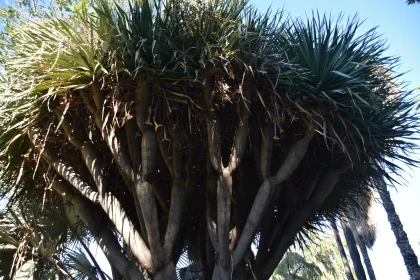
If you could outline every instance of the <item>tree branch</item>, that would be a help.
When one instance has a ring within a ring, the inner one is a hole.
[[[284,182],[293,172],[298,166],[305,154],[307,150],[309,143],[316,132],[310,128],[305,134],[305,136],[296,143],[291,149],[283,164],[282,164],[277,173],[274,177],[268,177],[262,184],[254,201],[245,226],[233,255],[233,262],[236,266],[243,258],[245,253],[251,242],[256,231],[262,220],[264,213],[265,213],[271,197],[274,191],[274,188]],[[270,145],[266,145],[266,149],[269,149]],[[268,153],[265,150],[264,153]]]
[[[30,139],[36,148],[39,149],[41,154],[60,175],[73,186],[83,195],[92,202],[100,204],[105,212],[123,237],[124,241],[133,248],[133,253],[142,265],[144,265],[146,269],[151,269],[150,260],[150,253],[146,245],[136,230],[123,209],[122,204],[109,193],[98,193],[92,190],[90,186],[84,182],[71,166],[65,164],[63,160],[56,158],[55,153],[51,152],[45,143],[43,149],[40,148],[39,132],[36,128],[31,128],[28,134]],[[94,180],[100,185],[103,181],[100,170],[98,171],[99,166],[97,164],[99,162],[95,157],[91,162],[96,163],[96,165],[94,164],[95,169],[90,170],[94,176]],[[90,160],[85,159],[87,164]],[[91,164],[89,168],[93,168]]]
[[[219,176],[217,183],[217,232],[220,252],[219,253],[219,262],[223,269],[227,269],[232,265],[230,253],[229,248],[229,231],[231,211],[231,205],[232,183],[232,177],[228,168],[223,168],[222,172]]]
[[[132,118],[125,123],[125,127],[128,146],[130,156],[133,164],[134,170],[139,170],[141,166],[141,145],[140,136],[138,133],[138,128],[136,124],[136,119]]]
[[[272,153],[273,149],[273,145],[274,129],[273,124],[266,124],[263,128],[262,135],[261,152],[260,159],[260,163],[261,173],[263,180],[266,180],[270,175],[270,169]]]
[[[207,127],[208,147],[210,159],[213,167],[216,171],[221,172],[222,166],[221,150],[220,129],[220,122],[216,112],[213,108],[212,103],[213,87],[214,83],[210,75],[207,75],[205,79],[205,83],[203,87],[205,110],[207,119],[206,123]]]
[[[221,152],[220,121],[215,110],[214,111],[212,102],[213,88],[213,82],[211,76],[207,75],[205,79],[205,83],[203,88],[205,108],[207,120],[206,120],[208,140],[208,156],[213,167],[218,172],[217,189],[217,232],[219,249],[215,249],[219,251],[219,262],[225,271],[230,265],[229,238],[229,231],[230,209],[231,199],[230,201],[232,179],[228,168],[223,168],[222,161]],[[214,246],[216,245],[212,232],[211,220],[208,219],[209,232]]]
[[[210,159],[210,157],[207,153],[206,162],[207,169],[206,194],[206,219],[207,229],[209,236],[211,242],[217,254],[220,251],[219,246],[216,227],[211,215],[211,204],[212,206],[214,196],[216,192],[217,186],[217,176],[212,165]]]
[[[173,162],[170,158],[170,140],[168,139],[164,139],[162,136],[161,130],[165,128],[159,127],[158,130],[157,136],[159,144],[159,148],[162,156],[167,167],[170,173],[172,178],[174,178]]]
[[[138,81],[135,91],[135,98],[136,118],[137,124],[143,134],[141,146],[142,150],[141,174],[136,174],[135,185],[136,195],[139,199],[144,220],[149,244],[151,251],[153,264],[155,269],[158,270],[164,265],[164,252],[160,241],[160,237],[158,221],[157,208],[154,192],[151,183],[148,181],[155,169],[156,163],[156,155],[157,143],[156,134],[153,129],[148,128],[148,123],[149,109],[152,100],[150,90],[145,81]]]
[[[100,89],[100,85],[97,83],[93,83],[91,87],[93,98],[95,100],[95,104],[98,109],[94,113],[94,118],[97,126],[101,133],[102,137],[105,141],[109,147],[110,151],[117,163],[121,170],[122,175],[125,179],[133,184],[134,180],[134,171],[132,165],[128,156],[122,152],[120,140],[117,136],[114,129],[109,126],[104,120],[104,92]]]
[[[248,74],[244,76],[244,80],[241,86],[240,86],[243,97],[242,103],[240,107],[239,121],[237,130],[235,134],[228,167],[231,174],[238,166],[243,156],[245,151],[245,147],[247,143],[249,133],[249,108],[246,103],[251,101],[252,93],[254,89],[254,84],[251,76]]]
[[[184,181],[182,177],[182,138],[179,132],[174,131],[173,136],[173,141],[172,145],[173,149],[172,156],[173,161],[172,168],[173,166],[172,186],[169,216],[167,228],[165,238],[164,245],[165,257],[167,262],[169,262],[171,258],[174,244],[177,239],[183,215],[184,204],[185,200],[185,196]]]
[[[309,218],[316,213],[333,189],[339,179],[340,175],[348,171],[351,167],[351,162],[345,158],[341,164],[327,171],[318,182],[317,186],[308,202],[302,206],[300,208],[293,216],[289,218],[282,231],[281,238],[278,239],[279,241],[267,257],[262,271],[263,275],[262,279],[268,279],[289,247],[293,242],[294,238],[297,233]]]
[[[56,154],[51,147],[50,147],[39,138],[41,138],[39,130],[33,127],[28,130],[28,136],[30,140],[33,144],[36,149],[40,152],[40,156],[44,158],[58,173],[77,189],[80,193],[91,201],[95,203],[98,201],[98,193],[92,189],[89,185],[85,183],[81,177],[74,169],[74,168],[67,163],[62,159],[57,158]]]
[[[106,226],[99,223],[92,210],[95,208],[95,205],[81,195],[74,194],[71,188],[65,183],[56,180],[53,184],[53,189],[57,191],[66,200],[73,204],[80,217],[84,222],[89,230],[95,237],[99,245],[108,259],[115,268],[117,268],[118,272],[129,279],[144,279],[144,278],[140,271],[133,262],[130,262],[122,252],[122,250],[117,239],[113,234]]]

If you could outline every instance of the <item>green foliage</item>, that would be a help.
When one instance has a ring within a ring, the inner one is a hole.
[[[109,191],[119,199],[140,233],[135,203],[128,194],[130,187],[113,157],[111,149],[121,149],[130,165],[138,165],[130,154],[126,140],[109,144],[101,133],[107,128],[118,137],[126,136],[129,121],[136,115],[134,92],[140,83],[147,84],[152,91],[147,124],[162,142],[174,143],[173,134],[178,130],[186,142],[181,148],[183,165],[193,152],[194,145],[199,145],[194,169],[198,189],[205,189],[207,140],[203,92],[206,80],[213,82],[211,106],[221,120],[220,145],[223,161],[227,160],[242,121],[239,111],[243,103],[249,111],[252,129],[261,138],[262,126],[274,126],[272,171],[278,171],[293,144],[298,142],[306,132],[313,129],[317,132],[309,145],[304,160],[273,197],[269,224],[282,226],[294,223],[287,220],[302,209],[313,214],[300,229],[302,234],[322,228],[325,221],[357,205],[356,198],[376,188],[375,180],[383,176],[392,182],[391,174],[401,172],[396,160],[413,166],[418,163],[409,155],[416,146],[409,140],[419,127],[419,117],[413,110],[415,103],[411,92],[398,83],[399,74],[394,71],[399,58],[384,56],[385,42],[373,29],[359,36],[360,21],[355,17],[329,17],[315,13],[308,19],[286,19],[281,11],[261,13],[246,1],[234,0],[188,1],[141,0],[117,1],[95,0],[91,2],[62,0],[42,7],[23,2],[0,12],[6,28],[0,41],[0,60],[2,68],[0,84],[0,176],[3,194],[10,193],[11,205],[42,197],[51,184],[50,177],[60,177],[40,155],[48,144],[61,162],[67,161],[87,179],[86,184],[94,184],[71,135],[61,127],[65,115],[74,125],[72,133],[93,144],[104,163],[102,172],[109,184]],[[205,191],[196,191],[191,194],[185,232],[179,248],[196,243],[198,226],[204,219]],[[347,160],[352,163],[351,171],[346,173],[321,204],[308,206],[308,202],[314,195],[309,190],[325,174]],[[254,150],[258,143],[249,141],[244,149],[245,174],[243,178],[234,177],[235,184],[250,177],[246,192],[255,196],[261,184]],[[314,278],[333,270],[328,261],[315,254],[313,258],[324,265],[323,269],[303,260],[299,254],[293,253],[287,258],[294,261],[292,270],[303,274],[311,269]],[[40,147],[34,147],[27,138],[29,128],[37,128],[43,136]],[[165,192],[171,189],[169,168],[162,166],[159,176]],[[159,222],[167,220],[166,208],[171,196],[169,191],[158,209]],[[252,81],[253,99],[245,100],[242,90],[246,78]],[[89,101],[101,109],[101,125],[95,124],[96,110],[91,110]],[[274,247],[283,232],[279,228],[273,242]],[[94,98],[94,89],[104,95],[102,99]],[[250,199],[244,207],[246,214],[252,205]],[[238,192],[232,191],[232,201],[236,201]],[[45,249],[49,257],[57,252]],[[56,198],[53,208],[60,204],[60,198]],[[41,220],[37,220],[28,228],[34,228]],[[282,217],[284,212],[291,217]]]
[[[322,273],[318,266],[312,263],[307,261],[303,256],[295,252],[287,252],[285,256],[277,268],[272,278],[274,279],[295,280],[293,279],[300,280],[306,279],[310,280],[314,280],[321,279]]]
[[[92,265],[87,256],[89,249],[84,245],[93,242],[81,224],[78,217],[71,206],[65,205],[54,206],[48,200],[44,206],[36,203],[28,203],[24,205],[14,205],[0,211],[0,277],[7,279],[23,279],[32,275],[36,279],[55,279],[56,275],[80,280],[96,278],[103,273],[100,268]]]
[[[276,269],[271,279],[276,280],[309,279],[307,280],[345,280],[346,278],[343,265],[342,264],[337,246],[335,242],[334,236],[322,235],[318,237],[313,236],[317,241],[311,241],[303,248],[294,248],[289,250]]]
[[[397,173],[398,167],[387,158],[399,159],[409,164],[413,161],[401,153],[413,146],[403,140],[414,132],[414,117],[410,112],[413,102],[407,99],[409,93],[394,85],[398,76],[392,71],[397,59],[383,56],[384,45],[373,29],[357,37],[356,32],[360,24],[355,17],[344,22],[341,16],[336,20],[315,14],[306,21],[296,20],[292,22],[283,20],[280,13],[262,15],[243,1],[207,1],[194,4],[190,1],[129,2],[125,5],[98,0],[92,3],[94,12],[86,10],[86,1],[75,4],[71,17],[57,12],[29,20],[24,18],[10,26],[1,45],[2,53],[1,59],[4,69],[2,88],[1,124],[3,128],[1,141],[4,153],[32,126],[42,119],[51,99],[98,82],[119,92],[114,83],[129,85],[140,79],[153,80],[155,95],[164,97],[169,110],[178,103],[197,104],[197,91],[193,89],[201,83],[206,73],[218,74],[234,80],[241,80],[244,69],[252,69],[260,88],[273,91],[276,95],[271,106],[265,106],[267,116],[277,123],[280,115],[279,106],[288,114],[298,114],[307,122],[315,122],[328,148],[335,146],[355,163],[360,162],[362,168],[376,170],[391,179],[383,167]],[[321,113],[315,104],[322,104],[322,111],[329,111],[328,122],[321,123],[313,118]],[[116,116],[122,123],[128,114]],[[115,108],[123,113],[124,108]],[[231,100],[236,97],[228,93]]]

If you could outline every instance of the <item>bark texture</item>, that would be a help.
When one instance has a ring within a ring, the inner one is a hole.
[[[347,280],[354,280],[354,279],[350,265],[344,248],[338,229],[334,220],[331,221],[331,226],[333,230],[334,236],[338,247],[342,262],[344,267]]]
[[[360,255],[358,251],[356,242],[355,238],[347,221],[343,220],[342,223],[343,232],[345,237],[346,241],[352,261],[355,273],[358,280],[366,280],[366,276],[361,260]]]
[[[379,192],[385,211],[386,211],[391,228],[395,236],[397,245],[399,248],[411,280],[420,280],[420,268],[417,257],[412,248],[409,242],[407,235],[404,230],[401,222],[397,214],[389,192],[386,185],[384,181],[382,181],[379,187]]]
[[[203,99],[203,107],[191,113],[188,105],[171,111],[161,105],[154,92],[155,88],[145,77],[137,80],[134,88],[125,91],[123,96],[117,97],[97,82],[79,92],[80,107],[69,113],[66,105],[54,108],[56,129],[62,133],[56,142],[44,139],[45,127],[32,127],[28,132],[28,136],[47,172],[55,190],[69,202],[75,204],[81,218],[99,241],[116,274],[132,279],[176,279],[176,265],[179,259],[187,256],[205,279],[223,280],[238,277],[268,279],[299,232],[322,207],[352,163],[343,155],[334,158],[328,157],[329,152],[319,152],[315,146],[322,138],[315,127],[324,122],[322,110],[316,110],[314,117],[300,122],[296,133],[294,124],[284,123],[283,128],[292,132],[284,139],[278,138],[277,125],[261,113],[264,106],[259,99],[260,93],[255,85],[255,78],[251,71],[245,71],[241,82],[234,89],[236,101],[225,105],[224,99],[229,85],[218,75],[209,72],[199,90]],[[122,121],[114,107],[123,102],[128,95],[132,100]],[[121,236],[124,244],[122,248],[115,240],[110,229],[116,230]],[[258,256],[254,256],[251,250],[252,243],[260,239]],[[91,122],[90,130],[80,129],[84,123],[80,120]],[[309,168],[317,158],[323,158],[322,164]],[[95,218],[86,210],[89,206],[95,209]],[[57,143],[66,143],[59,152]],[[99,223],[98,218],[106,221],[103,225]]]
[[[376,280],[376,278],[373,267],[371,263],[370,258],[368,254],[368,251],[366,246],[360,239],[355,236],[356,240],[357,243],[363,257],[363,258],[368,275],[370,280]]]

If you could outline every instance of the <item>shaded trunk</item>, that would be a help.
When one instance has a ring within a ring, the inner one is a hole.
[[[388,219],[390,223],[392,231],[393,231],[396,238],[396,242],[399,248],[408,272],[412,280],[416,280],[420,279],[420,268],[417,257],[412,248],[410,244],[406,233],[403,228],[403,226],[397,214],[393,203],[391,199],[390,194],[384,181],[382,181],[379,187],[379,192],[384,208],[387,213]]]
[[[349,251],[353,264],[356,275],[358,280],[366,280],[366,276],[357,247],[355,239],[350,227],[347,221],[342,221],[342,227]]]
[[[331,221],[331,225],[333,230],[335,239],[338,247],[343,264],[345,271],[346,276],[348,280],[354,280],[354,279],[348,259],[340,236],[335,221]]]
[[[115,280],[121,280],[123,279],[121,275],[116,268],[112,265],[111,264],[112,279]]]
[[[356,236],[356,240],[360,250],[362,254],[366,269],[370,280],[376,280],[376,277],[368,253],[366,245]]]

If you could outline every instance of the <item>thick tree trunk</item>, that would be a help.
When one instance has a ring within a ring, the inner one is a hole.
[[[112,279],[115,280],[122,280],[122,276],[121,275],[116,268],[112,265],[111,264]]]
[[[109,261],[118,271],[121,275],[131,280],[144,279],[143,275],[134,262],[129,261],[126,256],[122,253],[122,249],[117,238],[113,235],[112,231],[108,229],[106,224],[102,223],[96,214],[98,207],[83,196],[79,194],[74,194],[69,186],[64,182],[55,181],[52,187],[67,201],[71,203],[75,206],[75,209],[80,217],[84,222],[89,230],[95,237],[100,247]]]
[[[345,271],[346,276],[348,280],[354,280],[354,279],[348,259],[340,236],[335,221],[331,221],[331,225],[333,229],[334,234],[336,241],[340,254],[343,264]]]
[[[357,243],[362,254],[366,269],[368,273],[369,277],[370,280],[376,280],[376,277],[368,253],[366,245],[356,236],[355,235]]]
[[[356,275],[358,280],[366,280],[366,276],[357,247],[355,239],[350,227],[347,221],[342,221],[342,227],[349,251],[353,264]]]
[[[420,268],[417,257],[412,248],[409,242],[407,235],[404,230],[401,222],[397,214],[393,203],[391,199],[390,194],[384,181],[381,181],[379,188],[379,192],[384,208],[387,213],[391,228],[396,238],[396,242],[399,248],[408,272],[410,276],[411,280],[416,280],[420,279]]]
[[[71,118],[57,109],[57,117],[61,120],[59,125],[85,164],[86,174],[80,172],[73,162],[60,158],[53,145],[43,142],[38,129],[31,129],[28,134],[42,157],[56,173],[61,178],[68,182],[70,189],[65,193],[75,193],[73,200],[83,219],[97,238],[105,237],[110,240],[101,240],[101,247],[120,276],[141,279],[140,273],[153,280],[176,280],[175,265],[184,244],[182,238],[187,205],[192,202],[187,198],[195,191],[190,179],[192,172],[204,172],[198,165],[184,168],[186,159],[195,155],[184,148],[192,142],[174,120],[179,121],[173,112],[172,129],[156,124],[162,120],[152,120],[152,88],[146,81],[138,80],[135,92],[135,105],[124,130],[109,121],[104,90],[96,83],[91,86],[92,96],[82,97],[92,115],[98,131],[96,137],[104,139],[100,149],[95,145],[96,141],[84,135],[75,133]],[[307,179],[308,187],[300,189],[301,194],[284,186],[291,185],[294,176],[298,177],[306,167],[304,159],[317,132],[312,124],[280,150],[281,161],[272,160],[275,135],[275,124],[265,120],[258,124],[261,142],[252,144],[259,152],[256,157],[258,172],[252,171],[250,175],[237,176],[242,162],[253,158],[246,153],[250,145],[248,140],[251,115],[248,106],[251,102],[254,91],[252,74],[245,74],[240,88],[243,98],[237,107],[236,131],[230,136],[212,99],[225,92],[217,86],[224,82],[209,74],[203,88],[207,140],[201,158],[207,157],[207,173],[197,185],[207,182],[204,206],[200,210],[204,211],[208,233],[205,244],[206,250],[202,263],[206,263],[208,271],[204,272],[206,279],[229,280],[240,270],[254,279],[264,280],[269,278],[301,228],[319,209],[338,181],[341,175],[351,168],[350,161],[344,159],[331,162],[331,166],[316,169],[315,176]],[[109,219],[133,254],[132,260],[112,237],[107,224],[102,225],[92,217],[92,213],[85,213],[91,204],[101,210],[105,219]],[[250,212],[245,213],[240,224],[231,217],[243,211],[233,207],[240,191],[253,193],[247,202]],[[265,252],[260,252],[260,263],[249,251],[264,218],[268,218],[263,227],[261,246]],[[279,212],[279,222],[272,233],[267,225]],[[188,250],[197,246],[193,235],[188,241]],[[120,191],[118,181],[123,181],[127,187]],[[241,180],[245,182],[238,191],[235,185]],[[255,179],[246,180],[253,172],[259,176]],[[164,177],[164,184],[155,178],[160,174]],[[116,180],[111,180],[117,172],[122,176]],[[278,197],[285,193],[285,201],[279,201]],[[131,270],[128,275],[123,265]],[[107,165],[108,159],[112,159],[112,165]],[[88,106],[90,98],[95,101]],[[197,253],[190,258],[199,258]],[[128,195],[134,201],[127,201]],[[196,219],[195,215],[191,215],[192,221]]]

